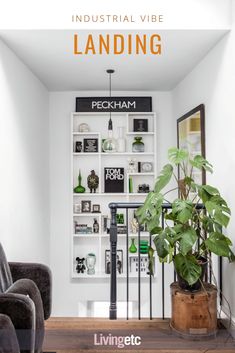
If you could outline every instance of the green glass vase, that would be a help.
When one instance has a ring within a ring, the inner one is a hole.
[[[77,185],[74,189],[74,193],[85,193],[85,189],[86,191],[85,186],[84,188],[81,184],[82,180],[81,172],[79,170],[78,181],[78,187]]]
[[[132,144],[132,152],[136,153],[143,152],[144,152],[145,148],[144,142],[142,141],[142,137],[136,137],[135,136],[134,141]]]
[[[135,244],[135,238],[132,238],[131,240],[131,244],[129,248],[129,252],[132,253],[136,253],[137,252],[137,248]]]

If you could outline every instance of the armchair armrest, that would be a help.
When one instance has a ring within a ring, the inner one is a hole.
[[[35,342],[35,307],[33,301],[28,297],[24,295],[16,294],[10,294],[0,294],[0,313],[7,315],[11,320],[15,328],[20,348],[24,352],[30,353],[34,352]]]
[[[5,315],[0,314],[0,349],[1,353],[20,353],[19,348],[18,342],[14,327],[9,317]]]
[[[44,316],[45,320],[49,318],[51,313],[51,302],[52,282],[52,278],[50,269],[46,266],[41,264],[29,263],[11,262],[9,264],[12,276],[14,282],[20,279],[29,279],[35,282],[40,292],[42,299],[44,311]]]

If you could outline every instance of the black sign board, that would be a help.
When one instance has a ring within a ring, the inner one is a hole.
[[[76,97],[76,112],[111,112],[109,111],[116,112],[152,112],[152,97],[145,96],[147,97],[87,97]]]
[[[124,168],[116,167],[108,167],[104,168],[104,177],[105,193],[123,193],[124,191]]]

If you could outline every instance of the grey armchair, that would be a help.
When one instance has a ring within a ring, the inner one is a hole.
[[[0,353],[20,353],[18,342],[14,327],[9,317],[5,315],[0,314]]]
[[[41,353],[44,336],[44,320],[49,318],[51,311],[51,273],[48,267],[40,264],[8,263],[3,249],[0,243],[0,313],[8,316],[11,320],[15,328],[20,348],[21,353]]]

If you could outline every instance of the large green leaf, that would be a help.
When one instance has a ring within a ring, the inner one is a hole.
[[[165,165],[159,175],[155,184],[155,188],[154,189],[155,193],[159,193],[169,182],[171,179],[173,172],[173,166],[170,164],[166,164],[168,165]]]
[[[208,250],[219,256],[225,257],[229,257],[231,252],[230,247],[232,244],[230,240],[221,233],[217,232],[213,232],[209,234],[209,236],[204,242]]]
[[[178,254],[174,256],[174,260],[175,268],[177,272],[183,279],[187,281],[189,285],[192,285],[197,282],[201,275],[201,271],[202,271],[201,267],[198,263],[195,257],[191,255],[187,255],[185,256],[179,253],[180,254]]]
[[[168,159],[173,163],[177,165],[181,163],[188,158],[188,151],[184,149],[172,148],[171,147],[168,151]]]
[[[193,228],[189,227],[184,231],[182,232],[180,242],[180,252],[184,255],[185,255],[190,251],[191,251],[197,239],[197,235],[195,230]]]
[[[143,206],[139,207],[136,212],[136,215],[140,224],[151,221],[153,219],[155,219],[155,226],[158,226],[161,213],[161,208],[163,201],[163,195],[159,193],[157,194],[153,192],[150,192],[147,197],[145,201]]]
[[[230,210],[226,205],[216,201],[216,198],[214,198],[209,201],[205,202],[205,206],[208,212],[212,218],[214,218],[215,221],[222,226],[227,227],[230,219],[229,214],[230,216]],[[218,199],[221,200],[221,198]]]
[[[200,155],[196,155],[193,160],[191,160],[189,161],[191,165],[197,169],[201,170],[203,169],[211,173],[213,172],[213,168],[211,164],[203,157]]]
[[[173,202],[172,207],[172,214],[177,217],[176,218],[179,222],[184,223],[188,222],[192,217],[193,209],[193,204],[192,202],[188,200],[177,199]]]
[[[154,242],[158,256],[163,259],[164,258],[169,254],[169,243],[167,239],[167,235],[165,231],[163,230],[161,233],[154,238]]]

